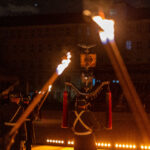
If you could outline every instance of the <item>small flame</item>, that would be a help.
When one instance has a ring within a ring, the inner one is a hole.
[[[48,90],[49,93],[51,91],[52,85],[49,85]]]
[[[113,41],[114,39],[114,21],[112,20],[104,19],[100,16],[95,16],[92,18],[93,20],[94,21],[104,30],[99,32],[99,33],[101,40],[103,43],[107,43],[109,41]]]
[[[67,58],[63,59],[61,64],[59,64],[56,70],[56,71],[58,75],[62,74],[62,73],[68,66],[71,61],[71,59],[70,61],[71,55],[69,51],[67,54]]]

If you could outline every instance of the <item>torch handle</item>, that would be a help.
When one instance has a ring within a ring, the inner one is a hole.
[[[138,126],[140,130],[144,140],[147,142],[150,140],[150,133],[149,122],[148,118],[140,101],[140,99],[134,87],[129,75],[126,67],[122,59],[117,46],[115,42],[113,41],[114,42],[110,42],[104,45],[106,49],[108,55],[113,66],[117,76],[119,80],[125,95],[130,106],[136,121]]]
[[[28,116],[34,109],[38,103],[39,103],[43,96],[42,94],[37,94],[36,96],[31,103],[20,117],[13,128],[11,130],[8,135],[11,136],[15,133],[25,120]],[[52,85],[57,78],[58,76],[59,75],[55,72],[46,83],[41,90],[41,92],[45,91],[47,90],[49,85]]]

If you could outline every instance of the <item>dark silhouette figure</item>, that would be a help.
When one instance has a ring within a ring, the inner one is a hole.
[[[87,109],[89,105],[85,100],[81,100],[76,102],[76,110],[72,112],[71,111],[70,122],[70,127],[71,127],[74,134],[74,150],[96,150],[96,146],[94,134],[94,131],[99,128],[99,124],[94,115],[89,109]]]
[[[6,146],[6,143],[7,145],[9,141],[8,139],[5,139],[7,134],[8,134],[11,129],[15,124],[18,118],[19,118],[23,111],[20,105],[19,106],[20,100],[20,95],[17,93],[10,93],[9,96],[9,102],[3,105],[1,105],[0,110],[0,143],[0,150],[4,150]],[[14,142],[12,146],[11,145],[11,150],[18,150],[20,149],[20,145],[21,141],[23,141],[25,137],[24,127],[21,127],[18,131],[18,132],[14,140]],[[7,142],[5,140],[8,140]]]

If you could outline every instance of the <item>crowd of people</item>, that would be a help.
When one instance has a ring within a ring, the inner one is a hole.
[[[1,96],[0,99],[0,150],[5,150],[7,145],[11,143],[11,150],[19,150],[24,148],[24,146],[26,150],[31,150],[31,147],[35,140],[34,132],[33,127],[33,121],[37,119],[39,114],[37,110],[39,110],[37,106],[28,117],[18,130],[17,134],[13,137],[14,142],[12,142],[12,137],[8,136],[10,131],[20,117],[28,106],[29,106],[31,102],[38,93],[35,91],[32,96],[22,96],[22,93],[19,91],[13,91]],[[96,130],[100,129],[100,125],[96,118],[90,109],[90,102],[86,100],[85,96],[81,98],[77,97],[77,98],[74,109],[70,112],[69,119],[69,127],[71,128],[74,135],[74,139],[75,143],[74,146],[74,150],[96,150],[95,138],[94,134]]]
[[[1,95],[0,100],[0,150],[4,150],[8,144],[11,144],[11,150],[19,150],[24,147],[26,147],[26,150],[31,150],[31,146],[33,142],[34,138],[33,121],[36,116],[35,111],[34,111],[30,114],[26,120],[18,130],[16,135],[13,138],[8,135],[10,131],[24,111],[28,106],[34,97],[36,95],[30,96],[22,96],[20,91],[12,91],[5,95]],[[11,141],[15,140],[14,141],[14,142]]]

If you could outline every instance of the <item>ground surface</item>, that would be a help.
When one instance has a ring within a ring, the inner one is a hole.
[[[33,145],[32,150],[73,150],[73,147],[66,147],[52,146],[34,146]]]

